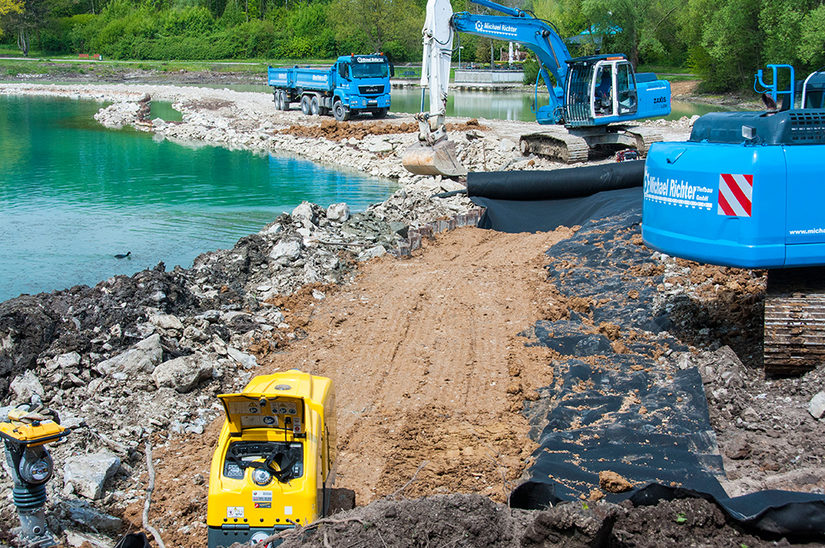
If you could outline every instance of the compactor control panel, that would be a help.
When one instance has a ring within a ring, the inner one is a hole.
[[[234,395],[223,399],[228,419],[236,431],[252,428],[272,428],[289,430],[295,435],[304,433],[305,428],[303,400],[299,398],[285,397],[259,397]]]

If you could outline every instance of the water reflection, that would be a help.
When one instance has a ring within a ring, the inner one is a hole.
[[[493,91],[477,91],[451,90],[447,106],[447,116],[508,120],[535,121],[533,104],[536,97],[534,93],[514,90],[497,92]],[[416,86],[406,88],[393,88],[392,93],[392,112],[413,113],[420,112],[421,104],[421,90]],[[730,110],[721,106],[672,100],[672,113],[664,119],[677,120],[685,116],[701,115],[711,112]],[[547,97],[540,94],[537,97],[539,107],[548,104]]]

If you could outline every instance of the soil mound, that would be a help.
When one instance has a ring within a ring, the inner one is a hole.
[[[369,135],[384,135],[404,133],[417,133],[419,129],[418,123],[412,122],[393,123],[389,122],[340,122],[335,120],[323,119],[320,126],[292,125],[285,129],[280,130],[276,133],[293,135],[301,137],[323,138],[333,141],[341,141],[349,138],[362,139]],[[451,132],[465,132],[471,130],[481,130],[488,129],[473,118],[465,123],[447,123],[447,130]]]

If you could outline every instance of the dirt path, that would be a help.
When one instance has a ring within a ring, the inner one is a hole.
[[[533,389],[552,382],[547,349],[526,347],[519,333],[529,328],[552,303],[549,284],[544,282],[545,249],[570,234],[569,228],[550,233],[510,235],[466,227],[443,235],[411,259],[382,258],[365,265],[355,283],[328,293],[324,300],[314,300],[309,291],[284,301],[288,323],[302,325],[308,336],[266,359],[258,373],[297,368],[333,378],[337,392],[339,440],[338,486],[355,490],[359,506],[402,489],[405,497],[454,492],[479,493],[503,501],[525,468],[525,462],[536,445],[527,436],[529,425],[519,411]],[[194,546],[205,540],[205,530],[198,524],[187,530],[187,523],[205,522],[205,507],[193,513],[193,501],[205,501],[205,484],[193,487],[194,492],[180,493],[180,470],[208,470],[207,447],[217,431],[211,427],[193,449],[180,450],[192,441],[175,441],[164,451],[159,451],[157,505],[153,510],[153,519],[176,545]]]

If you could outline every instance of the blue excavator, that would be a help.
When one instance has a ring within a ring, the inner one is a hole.
[[[762,95],[767,110],[754,112],[724,112],[707,114],[695,121],[688,142],[654,143],[647,156],[645,169],[642,234],[646,245],[667,254],[709,264],[752,269],[768,269],[765,303],[763,360],[767,374],[792,374],[812,369],[825,361],[825,186],[822,175],[825,167],[825,72],[816,71],[797,84],[791,65],[767,65],[773,72],[773,81],[765,86],[761,70],[756,75],[754,89]]]
[[[404,159],[404,166],[413,173],[455,175],[463,169],[455,160],[454,149],[446,139],[445,117],[453,39],[456,31],[521,44],[535,53],[540,65],[536,86],[536,121],[543,125],[563,126],[566,131],[545,131],[522,136],[519,144],[524,154],[534,153],[569,163],[585,161],[591,148],[599,146],[623,146],[636,148],[643,155],[652,141],[661,140],[661,136],[647,128],[627,126],[627,122],[645,118],[664,116],[670,113],[670,84],[650,73],[636,74],[631,63],[621,54],[572,57],[559,34],[552,24],[522,10],[505,6],[489,0],[470,0],[475,4],[492,9],[505,15],[474,14],[467,12],[453,13],[450,0],[428,0],[423,36],[424,48],[421,80],[422,92],[421,113],[417,115],[420,127],[419,139],[422,144],[408,152]],[[538,90],[542,83],[548,93],[548,105],[537,107]],[[429,90],[429,111],[424,112],[426,91]]]

